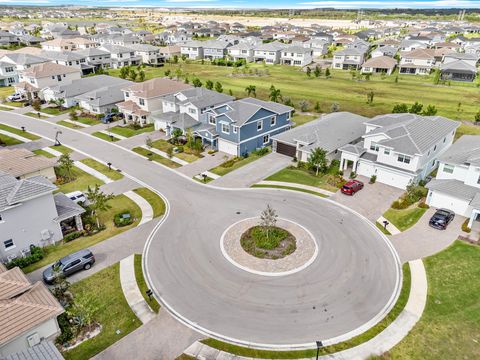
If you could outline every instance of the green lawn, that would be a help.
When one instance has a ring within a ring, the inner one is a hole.
[[[392,309],[384,319],[367,331],[351,339],[341,343],[321,348],[320,354],[325,355],[351,348],[367,341],[379,334],[395,320],[404,308],[407,302],[410,293],[411,279],[410,268],[408,264],[403,264],[403,280],[401,292],[397,301]],[[316,349],[312,349],[293,351],[281,351],[259,350],[242,347],[226,343],[213,339],[208,339],[201,341],[215,348],[237,355],[254,358],[275,359],[290,359],[311,358],[316,356]]]
[[[124,127],[118,126],[113,127],[108,130],[112,132],[112,133],[120,135],[128,138],[133,136],[147,132],[151,132],[154,131],[154,125],[152,124],[148,124],[144,126],[143,127],[136,130],[128,126],[128,125]]]
[[[50,148],[62,153],[63,154],[69,154],[73,152],[73,150],[63,145],[58,145],[60,146],[51,146]]]
[[[370,117],[381,114],[390,113],[395,104],[402,103],[412,104],[417,101],[426,105],[436,105],[439,115],[455,119],[462,119],[473,121],[480,102],[480,92],[474,83],[467,83],[451,82],[451,86],[433,84],[433,76],[420,76],[398,75],[398,83],[394,82],[397,74],[383,78],[379,75],[373,75],[369,81],[352,81],[350,71],[332,70],[332,76],[328,80],[325,76],[308,78],[304,72],[294,67],[283,65],[270,66],[259,64],[249,64],[248,69],[254,69],[269,70],[269,76],[232,76],[233,68],[196,63],[186,64],[167,64],[160,68],[146,67],[144,71],[147,79],[164,76],[166,69],[175,72],[179,67],[184,74],[188,74],[190,79],[197,76],[204,84],[206,80],[220,81],[225,92],[231,89],[235,97],[246,97],[245,88],[249,85],[256,86],[257,97],[264,100],[268,98],[269,89],[272,84],[281,91],[283,97],[290,97],[296,106],[300,100],[308,100],[312,106],[318,101],[323,111],[330,112],[332,103],[338,103],[341,111],[348,111]],[[366,96],[369,91],[375,92],[374,100],[372,105],[366,103]],[[119,70],[109,70],[109,75],[119,76]],[[460,112],[457,111],[459,102],[461,102]]]
[[[79,190],[80,191],[87,191],[88,186],[93,187],[96,185],[102,186],[105,183],[82,170],[76,167],[73,167],[73,173],[76,179],[68,183],[60,185],[56,185],[59,187],[59,191],[66,193]]]
[[[23,107],[24,105],[24,103],[22,102],[15,102],[5,101],[3,104],[10,106],[17,107]]]
[[[250,187],[255,188],[272,188],[281,189],[292,190],[307,193],[318,196],[327,198],[325,197],[328,197],[324,194],[306,189],[299,188],[295,187],[286,186],[278,185],[269,185],[255,184]]]
[[[157,162],[171,168],[177,168],[181,166],[181,165],[167,158],[161,156],[155,153],[153,153],[146,149],[141,147],[137,147],[132,149],[135,152],[149,159],[149,160]]]
[[[9,146],[13,145],[22,144],[23,142],[6,135],[0,134],[0,147],[5,146]]]
[[[457,241],[447,249],[424,260],[428,281],[428,294],[426,308],[420,320],[406,338],[389,352],[389,359],[435,360],[440,359],[480,359],[480,353],[479,337],[480,331],[480,303],[477,298],[480,291],[480,247]]]
[[[69,109],[67,108],[49,107],[44,107],[46,108],[42,108],[40,111],[47,114],[56,116],[57,115],[63,114],[69,112]]]
[[[15,90],[13,86],[6,86],[4,87],[0,87],[0,98],[5,98],[9,96],[15,92]]]
[[[0,110],[5,111],[10,111],[13,109],[3,106],[0,105]]]
[[[309,171],[291,166],[286,168],[285,168],[265,179],[269,181],[280,181],[285,182],[296,183],[316,187],[333,192],[335,192],[339,189],[327,183],[329,175],[321,175],[317,176]]]
[[[480,135],[480,126],[462,124],[457,130],[455,136],[455,140],[456,140],[463,135]]]
[[[211,172],[220,176],[224,176],[230,172],[235,170],[252,162],[260,158],[261,157],[267,155],[258,155],[254,153],[250,153],[248,157],[245,158],[241,157],[237,157],[233,159],[233,164],[230,166],[224,166],[231,163],[232,160],[228,160],[225,162],[216,167],[209,170]]]
[[[59,244],[44,247],[44,251],[45,255],[43,259],[23,269],[27,273],[33,271],[51,263],[69,254],[84,248],[92,246],[96,244],[137,226],[141,217],[141,210],[134,202],[124,195],[118,195],[108,202],[111,207],[110,209],[100,214],[101,223],[105,224],[106,229],[96,234],[86,237],[81,237],[67,243],[57,243]],[[115,227],[113,220],[115,214],[124,210],[128,210],[136,220],[130,225],[123,227]]]
[[[93,297],[94,302],[98,308],[93,315],[95,321],[101,324],[102,328],[101,332],[95,337],[84,342],[75,348],[63,354],[66,360],[79,360],[88,359],[92,357],[116,342],[143,324],[139,320],[130,308],[124,296],[120,282],[120,276],[119,263],[115,264],[92,275],[87,278],[72,285],[70,289],[73,295],[87,294]],[[120,331],[119,335],[116,331]]]
[[[33,151],[34,154],[43,156],[48,158],[52,158],[56,157],[52,154],[42,149],[38,149]]]
[[[178,158],[182,160],[186,161],[190,163],[200,158],[200,156],[198,156],[189,150],[188,148],[184,147],[184,152],[178,153],[174,153],[173,155]],[[167,141],[163,139],[158,139],[160,140],[157,140],[152,143],[152,147],[164,152],[166,152],[170,149],[174,149],[175,145],[171,144]]]
[[[312,115],[308,115],[298,114],[295,113],[292,118],[292,120],[295,124],[294,127],[302,125],[320,117],[320,115],[316,116]]]
[[[102,123],[98,120],[90,117],[85,117],[79,116],[81,117],[78,117],[76,121],[77,121],[84,124],[92,126],[95,125]]]
[[[142,255],[138,254],[134,254],[134,261],[135,275],[136,281],[142,295],[152,310],[156,313],[158,313],[160,309],[160,305],[152,295],[151,300],[146,294],[146,292],[149,288],[144,277],[142,266]]]
[[[95,160],[90,158],[86,158],[86,159],[81,160],[81,162],[90,167],[98,171],[113,180],[119,180],[123,178],[124,176],[122,173],[113,169],[109,169],[109,167]]]
[[[113,136],[111,137],[108,135],[104,133],[100,132],[93,132],[92,135],[106,141],[111,142],[115,142],[120,140],[120,139]]]
[[[27,112],[23,114],[34,118],[41,119],[47,119],[48,117],[44,115],[43,116],[40,112],[40,114],[36,112]]]
[[[399,210],[391,208],[386,211],[383,215],[387,220],[401,231],[404,231],[417,223],[417,222],[423,215],[428,209],[417,207],[419,206],[415,204],[410,207],[406,209]]]
[[[39,136],[29,133],[26,130],[25,132],[18,128],[12,127],[4,124],[0,124],[0,129],[17,135],[21,136],[30,140],[39,140],[40,138]]]
[[[147,200],[152,207],[154,215],[152,216],[157,217],[164,215],[166,210],[166,206],[165,203],[161,197],[149,189],[147,188],[137,188],[139,189],[134,189],[133,191]]]
[[[387,230],[384,228],[383,224],[381,224],[378,222],[376,222],[376,226],[383,234],[387,235],[391,235],[391,233]]]
[[[61,121],[57,121],[56,124],[60,125],[73,129],[81,129],[85,128],[81,126],[64,120],[59,120]]]

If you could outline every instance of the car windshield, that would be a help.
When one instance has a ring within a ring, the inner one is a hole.
[[[447,212],[443,211],[438,211],[436,215],[442,217],[447,217],[449,214]]]
[[[58,261],[52,265],[52,268],[55,269],[57,267],[61,268],[64,264],[60,261],[62,260],[60,260]]]

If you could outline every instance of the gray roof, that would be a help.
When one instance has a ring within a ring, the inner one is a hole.
[[[76,50],[76,52],[87,57],[94,56],[99,56],[108,55],[111,53],[108,51],[93,47],[89,47],[91,48]]]
[[[132,52],[135,51],[131,49],[131,48],[119,45],[105,44],[104,43],[101,47],[101,49],[104,49],[111,53],[121,53]]]
[[[440,69],[443,71],[453,71],[470,72],[474,74],[476,74],[477,70],[476,67],[470,64],[463,60],[457,60],[446,63],[440,65]]]
[[[451,145],[445,153],[440,156],[438,160],[442,162],[454,165],[469,165],[480,166],[480,136],[470,135],[462,135],[455,143]]]
[[[52,342],[48,340],[43,340],[38,344],[31,347],[26,348],[18,352],[0,358],[0,360],[64,360],[64,358]]]
[[[53,221],[59,222],[73,217],[81,214],[87,211],[82,207],[73,201],[64,194],[62,193],[58,193],[54,195],[54,200],[57,211],[58,216]]]
[[[209,48],[216,49],[225,49],[232,45],[228,42],[215,40],[206,40],[208,41],[203,41],[203,46],[201,46],[205,49]]]
[[[351,47],[353,48],[347,48],[335,52],[334,55],[341,55],[339,56],[348,55],[358,55],[356,56],[364,55],[367,51],[369,49],[363,48],[357,48]]]
[[[73,61],[77,60],[84,59],[86,56],[80,53],[72,51],[61,51],[63,52],[55,51],[42,51],[42,56],[51,60],[69,61]]]
[[[409,155],[423,154],[440,141],[444,137],[459,127],[461,123],[439,116],[422,116],[414,114],[390,114],[386,115],[379,115],[365,123],[378,127],[368,133],[364,137],[371,136],[377,134],[384,134],[389,138],[376,143],[392,148],[397,152]]]
[[[33,55],[20,53],[8,53],[10,54],[5,54],[4,57],[9,59],[13,62],[18,65],[25,65],[38,64],[43,63],[48,61],[50,60],[46,58]]]
[[[101,74],[103,75],[100,75],[73,80],[70,84],[60,85],[50,88],[62,98],[68,98],[78,96],[86,93],[92,91],[97,90],[115,85],[119,85],[123,87],[133,84],[133,82],[123,79],[115,77]]]
[[[268,43],[266,43],[257,45],[255,48],[256,51],[277,51],[285,49],[287,47],[289,47],[289,45],[276,41]]]
[[[0,172],[0,211],[12,205],[40,196],[53,192],[57,187],[42,176],[37,176],[26,179],[17,180],[15,177],[4,172]]]
[[[303,47],[301,46],[291,46],[282,50],[283,52],[298,53],[308,53],[312,52],[312,49]]]
[[[127,46],[129,48],[139,52],[145,52],[160,51],[160,48],[149,44],[132,44]]]
[[[124,86],[133,84],[133,82],[127,80],[123,80],[125,81],[100,87],[95,89],[96,90],[89,91],[75,97],[78,100],[84,101],[88,103],[92,106],[103,106],[118,103],[124,101],[124,94],[122,90]]]
[[[457,198],[471,202],[476,196],[480,191],[478,188],[471,186],[467,185],[463,182],[458,180],[452,179],[433,179],[428,183],[426,185],[427,188],[433,191],[437,191]]]
[[[190,103],[197,107],[201,109],[229,102],[235,99],[233,96],[231,96],[201,87],[197,87],[181,91],[179,92],[188,98],[187,99],[178,103],[182,104],[186,104]],[[170,96],[173,97],[173,95]]]
[[[365,132],[365,124],[366,118],[362,116],[347,112],[335,112],[327,115],[301,126],[292,129],[272,137],[274,139],[296,145],[298,141],[304,145],[303,149],[309,151],[316,148],[321,148],[325,150],[329,153],[334,151],[345,145],[350,143],[360,138]]]

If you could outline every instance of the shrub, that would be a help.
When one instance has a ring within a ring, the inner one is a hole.
[[[466,219],[462,224],[461,228],[463,232],[469,233],[471,232],[471,228],[468,227],[468,225],[469,219]]]
[[[133,219],[130,212],[126,210],[119,213],[115,214],[114,219],[114,223],[116,227],[122,227],[127,226],[133,223]],[[124,217],[124,215],[129,215],[128,217]]]
[[[17,266],[21,268],[24,268],[43,259],[44,255],[44,252],[42,248],[35,246],[32,245],[30,251],[30,255],[26,256],[27,257],[18,258],[11,261],[6,265],[8,269],[9,269],[13,268]]]
[[[179,153],[183,153],[184,151],[184,146],[179,145],[179,146],[176,147],[177,152]]]
[[[357,175],[353,170],[350,174],[350,178],[353,179],[354,179],[358,176]]]
[[[391,204],[391,208],[398,210],[400,210],[405,209],[409,207],[409,205],[405,200],[401,198],[401,199],[396,200]]]
[[[373,184],[376,182],[377,177],[376,175],[372,175],[370,179],[370,183]]]
[[[72,330],[72,326],[69,321],[68,317],[66,313],[64,313],[57,317],[59,328],[60,326],[61,333],[55,340],[56,344],[63,345],[68,343],[73,339],[74,335],[74,334]]]
[[[221,166],[225,168],[229,168],[233,166],[234,165],[237,160],[238,162],[238,158],[235,157],[235,158],[225,161]]]
[[[265,148],[256,149],[255,151],[251,152],[256,155],[261,156],[265,155],[269,153],[269,148],[267,147],[263,147]]]
[[[83,234],[80,232],[73,232],[64,236],[63,240],[65,241],[63,242],[69,242],[82,236]]]
[[[430,208],[429,205],[428,206],[425,202],[421,202],[418,206],[420,208],[424,209],[428,209]]]

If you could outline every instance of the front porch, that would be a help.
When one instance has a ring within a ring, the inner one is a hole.
[[[55,206],[56,206],[58,216],[53,220],[58,223],[59,223],[63,236],[73,232],[79,231],[83,231],[83,223],[80,215],[86,211],[84,208],[73,201],[64,194],[62,193],[58,193],[54,195]]]

